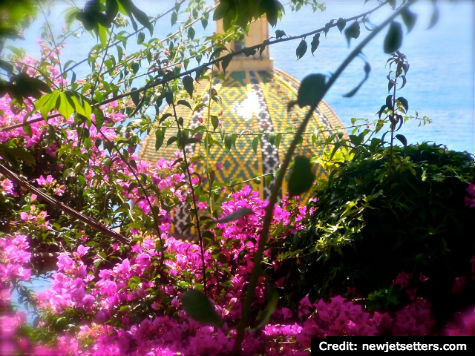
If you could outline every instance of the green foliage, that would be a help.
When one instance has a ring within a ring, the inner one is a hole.
[[[388,148],[364,146],[358,150],[354,159],[343,163],[330,174],[327,181],[320,181],[313,192],[317,200],[312,206],[315,210],[309,222],[308,227],[282,248],[280,257],[285,260],[283,269],[290,284],[288,291],[291,299],[297,300],[308,293],[315,297],[325,297],[337,294],[345,294],[348,288],[355,288],[358,295],[369,298],[370,306],[377,307],[399,306],[403,300],[395,295],[400,292],[391,289],[392,282],[400,272],[410,273],[414,278],[413,283],[424,297],[432,301],[437,316],[442,319],[452,311],[463,308],[471,299],[469,290],[462,295],[451,294],[451,286],[457,276],[469,276],[471,272],[470,259],[475,252],[472,224],[475,218],[475,209],[466,207],[464,203],[468,183],[475,181],[475,165],[471,156],[466,153],[449,151],[439,146],[423,144],[404,147],[393,147],[393,162],[390,167],[390,153]],[[423,283],[418,279],[421,274],[429,279]],[[467,288],[473,292],[473,282]]]
[[[316,49],[318,48],[319,44],[320,33],[318,33],[313,36],[311,44],[311,50],[312,56]]]
[[[238,1],[234,0],[221,0],[215,11],[213,18],[214,20],[223,19],[224,28],[227,29],[234,24],[244,27],[253,19],[257,19],[261,16],[266,15],[268,20],[271,25],[275,26],[275,25],[283,10],[282,4],[277,0],[242,0]]]
[[[302,39],[298,46],[296,50],[296,54],[297,58],[298,59],[302,58],[305,54],[307,50],[307,44],[305,40],[303,39]]]
[[[253,213],[252,209],[245,207],[237,210],[231,214],[228,215],[216,221],[216,223],[224,223],[234,221],[242,217]]]
[[[392,53],[398,50],[400,47],[402,43],[403,34],[402,31],[402,27],[400,23],[396,22],[393,21],[391,24],[387,34],[384,41],[384,49],[385,53]]]
[[[28,24],[37,11],[37,5],[42,1],[34,0],[17,0],[13,1],[0,1],[0,12],[1,16],[0,27],[0,49],[3,38],[10,37],[19,37],[18,33],[22,28]]]
[[[322,74],[311,74],[303,79],[299,88],[297,102],[300,107],[303,107],[307,105],[316,106],[323,97],[326,89],[326,77]]]
[[[297,156],[291,169],[288,184],[288,189],[290,196],[300,195],[300,194],[304,193],[310,189],[315,179],[315,176],[312,170],[311,164],[309,159],[303,156]]]
[[[350,43],[351,38],[356,39],[359,37],[360,33],[360,26],[358,22],[356,21],[346,28],[344,33],[349,45]]]
[[[221,318],[217,313],[214,306],[211,302],[206,295],[199,291],[195,290],[190,290],[182,294],[182,301],[183,307],[187,314],[195,320],[202,323],[216,326],[220,326],[223,322]]]

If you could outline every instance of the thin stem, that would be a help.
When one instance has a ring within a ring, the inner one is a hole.
[[[114,28],[114,22],[111,27],[110,35],[108,36],[108,40],[104,54],[100,65],[99,70],[96,74],[96,78],[90,92],[91,98],[91,102],[94,98],[94,93],[100,79],[103,66],[104,66],[105,58],[107,57],[109,46]]]
[[[42,5],[41,6],[41,1],[39,4],[40,9],[42,13],[47,26],[49,31],[51,40],[54,46],[54,50],[58,61],[59,70],[62,71],[61,58],[60,60],[59,52],[59,48],[57,44],[56,43],[54,35],[49,22],[46,15]],[[63,90],[63,83],[61,80],[61,87]]]
[[[202,263],[203,285],[203,291],[207,296],[207,285],[206,270],[204,254],[204,244],[201,231],[200,223],[197,206],[197,200],[192,180],[191,174],[189,170],[189,163],[187,159],[186,144],[183,142],[181,143],[184,163],[184,170],[190,186],[192,201],[193,208],[194,212],[195,222],[199,239],[201,259]],[[179,138],[182,134],[182,129],[180,126],[176,109],[173,99],[171,103],[173,109],[174,117],[176,121],[177,125],[177,134]],[[167,89],[170,90],[168,83],[167,84]]]
[[[390,122],[391,122],[390,127],[391,131],[390,146],[390,157],[389,161],[388,172],[389,176],[391,176],[391,171],[393,160],[393,152],[394,136],[394,132],[396,125],[395,121],[396,101],[396,92],[397,80],[397,76],[395,76],[393,91],[392,100],[392,106]]]

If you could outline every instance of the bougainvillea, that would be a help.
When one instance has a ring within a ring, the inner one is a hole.
[[[103,96],[101,92],[109,84],[90,75],[86,80],[68,81],[61,73],[59,60],[60,44],[53,49],[41,41],[42,59],[17,58],[16,69],[35,78],[49,72],[50,91],[39,98],[5,94],[0,99],[0,147],[2,170],[0,179],[0,353],[39,355],[231,355],[243,307],[242,301],[249,284],[268,202],[260,199],[258,193],[245,185],[236,190],[221,186],[221,198],[211,199],[215,192],[204,190],[202,184],[209,178],[194,171],[194,157],[188,157],[185,149],[177,152],[175,161],[158,160],[154,163],[142,161],[136,151],[142,134],[153,129],[154,122],[136,126],[128,121],[139,109],[145,98],[107,100],[107,104],[93,105],[94,100],[114,97],[113,89]],[[264,251],[252,309],[261,311],[252,316],[241,346],[242,354],[289,355],[309,355],[311,337],[354,335],[424,335],[433,334],[462,335],[473,334],[473,309],[458,312],[445,328],[436,328],[429,301],[419,296],[413,282],[422,288],[429,277],[398,271],[391,283],[405,298],[406,303],[395,308],[369,308],[368,300],[357,295],[356,286],[347,287],[345,296],[330,294],[316,300],[307,294],[292,305],[284,295],[292,283],[281,275],[283,263],[277,247],[289,241],[296,241],[316,209],[299,203],[298,197],[285,197],[274,207],[269,238]],[[50,271],[50,288],[27,297],[38,317],[34,325],[28,325],[25,314],[14,309],[11,298],[14,290],[25,292],[24,282],[45,271]],[[182,239],[173,229],[173,220],[178,208],[185,207],[203,229],[199,243]],[[216,312],[216,317],[206,322],[186,311],[184,300],[190,289],[205,297],[205,306]],[[460,206],[474,207],[474,185],[470,182]],[[454,282],[451,293],[463,293],[468,276],[459,276]],[[168,87],[160,98],[172,103]],[[134,15],[140,23],[147,23],[139,11]],[[197,133],[190,142],[198,143],[202,137]],[[161,51],[168,58],[175,49]],[[301,262],[298,256],[294,261],[297,271]],[[113,66],[104,57],[105,67]]]

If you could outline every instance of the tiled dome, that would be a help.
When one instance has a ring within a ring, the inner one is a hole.
[[[229,134],[234,133],[243,134],[236,139],[235,146],[228,151],[224,146],[213,145],[208,161],[209,167],[215,167],[217,163],[222,164],[222,170],[216,170],[216,180],[225,183],[251,180],[249,184],[259,191],[263,198],[268,198],[270,189],[262,179],[262,184],[256,184],[250,179],[275,171],[284,157],[296,129],[305,115],[307,108],[300,109],[296,104],[289,113],[287,107],[289,102],[296,99],[299,83],[296,79],[282,71],[274,69],[273,72],[248,70],[230,72],[223,81],[216,81],[213,85],[221,99],[220,103],[212,101],[210,114],[218,116],[223,125],[212,134],[220,142],[220,129]],[[311,144],[311,135],[319,130],[334,130],[343,126],[334,112],[323,100],[319,105],[308,125],[302,144],[298,147],[297,152],[309,157],[319,155],[319,149]],[[154,163],[160,158],[175,159],[176,144],[166,146],[167,139],[176,133],[176,129],[169,128],[166,132],[164,143],[158,151],[155,150],[155,132],[150,133],[145,140],[140,157]],[[184,118],[185,127],[195,128],[206,123],[207,109],[191,115],[191,110],[180,104],[177,108],[177,115]],[[195,85],[195,95],[201,95],[206,99],[209,88],[209,81],[203,80]],[[205,154],[202,144],[187,145],[187,151],[194,154]],[[269,142],[268,135],[283,133],[279,147]],[[255,152],[252,144],[253,140],[260,131],[265,133]],[[162,114],[173,111],[168,106]],[[321,170],[316,166],[316,175],[322,174]],[[287,186],[284,181],[284,193]],[[211,123],[209,128],[213,130]]]
[[[183,105],[176,106],[177,117],[183,117],[184,127],[194,129],[202,125],[207,125],[207,129],[215,140],[222,143],[222,131],[226,134],[238,134],[234,147],[229,150],[223,145],[214,144],[211,148],[207,160],[208,167],[215,167],[217,163],[223,168],[215,170],[216,180],[226,185],[230,185],[245,181],[265,199],[269,199],[271,182],[267,186],[264,178],[259,185],[253,178],[272,173],[278,168],[284,157],[296,130],[306,114],[308,107],[302,109],[295,104],[289,112],[288,107],[289,102],[296,100],[300,82],[287,73],[273,68],[273,63],[267,47],[262,51],[251,56],[235,55],[229,64],[223,80],[203,80],[195,82],[194,97],[201,97],[206,104],[211,89],[215,89],[221,100],[216,102],[212,100],[209,114],[207,108],[197,113]],[[296,153],[311,157],[316,156],[321,153],[319,148],[312,145],[312,134],[322,129],[325,135],[344,126],[333,111],[325,102],[321,101],[307,127],[303,140]],[[162,146],[157,152],[155,148],[156,137],[155,132],[151,132],[144,141],[140,157],[154,163],[161,158],[175,160],[176,144],[166,145],[169,138],[176,135],[176,130],[170,127],[166,131]],[[249,47],[261,43],[268,38],[268,24],[264,17],[252,23],[248,33],[241,44],[231,43],[228,49],[234,51],[243,46]],[[187,223],[188,212],[183,206],[175,215],[175,232]],[[188,153],[205,157],[205,150],[202,144],[191,144],[186,147]],[[223,125],[214,130],[208,119],[208,115],[218,116]],[[272,138],[282,133],[279,146],[272,143]],[[253,140],[263,132],[263,136],[258,145],[253,147]],[[161,114],[173,113],[172,108],[167,106]],[[222,23],[217,21],[217,32],[223,32]],[[314,167],[317,176],[325,173],[318,167]],[[205,162],[198,162],[198,171],[205,166]],[[285,195],[287,188],[284,180],[283,191]],[[175,121],[171,116],[168,120]]]

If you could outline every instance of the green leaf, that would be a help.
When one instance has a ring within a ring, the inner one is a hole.
[[[128,286],[131,290],[135,290],[139,286],[141,282],[141,278],[138,276],[132,276],[127,282]]]
[[[342,19],[344,18],[339,18],[337,21],[337,28],[338,28],[340,32],[340,34],[346,25],[346,20]]]
[[[107,0],[106,3],[106,14],[109,20],[112,21],[113,21],[117,14],[118,10],[118,5],[116,0]]]
[[[350,97],[354,96],[368,78],[371,68],[369,62],[368,63],[365,59],[364,72],[365,70],[365,76],[357,86],[349,92],[343,95],[345,97]]]
[[[222,58],[221,62],[221,66],[224,73],[226,70],[226,69],[231,61],[233,57],[231,54],[229,54]]]
[[[284,31],[280,30],[276,30],[275,33],[276,39],[279,39],[283,37],[284,36],[286,36],[286,33]]]
[[[318,47],[319,45],[319,41],[320,33],[318,33],[314,35],[311,43],[311,51],[312,55]]]
[[[305,40],[303,39],[302,39],[298,46],[296,50],[296,54],[297,58],[298,59],[302,58],[305,54],[307,50],[307,44]]]
[[[32,130],[31,125],[27,125],[29,124],[22,126],[23,129],[25,133],[26,134],[30,137],[32,137],[33,133]]]
[[[257,153],[257,150],[260,139],[260,136],[256,136],[253,140],[252,143],[252,147],[255,154]]]
[[[392,53],[399,49],[402,43],[403,34],[401,24],[393,21],[390,26],[388,33],[386,35],[384,42],[384,52],[387,53]]]
[[[288,189],[290,196],[299,195],[309,190],[312,186],[315,179],[315,176],[311,168],[311,164],[309,159],[303,156],[297,156],[295,159],[294,164],[290,173],[288,184]]]
[[[227,11],[227,3],[223,2],[219,2],[219,3],[215,10],[213,14],[213,20],[218,20],[224,17],[224,16]]]
[[[401,134],[397,134],[395,137],[404,145],[405,148],[407,145],[407,140],[405,136]]]
[[[169,117],[174,116],[170,113],[166,113],[164,114],[163,115],[160,119],[159,122],[160,125],[163,122]]]
[[[207,67],[205,66],[201,66],[197,68],[195,72],[195,80],[198,80],[203,74],[207,69]]]
[[[189,76],[185,76],[182,81],[185,89],[192,98],[193,96],[193,89],[194,91],[193,83],[193,79],[192,77],[188,75]]]
[[[302,81],[298,91],[297,103],[301,107],[308,105],[316,107],[325,94],[326,88],[326,77],[322,74],[311,74],[304,78]]]
[[[149,30],[151,36],[153,33],[153,27],[149,20],[147,15],[142,11],[135,6],[132,1],[130,3],[132,12],[135,17],[143,26]]]
[[[173,12],[171,16],[171,25],[174,26],[172,25],[176,24],[178,16],[177,12]]]
[[[410,32],[416,23],[417,15],[410,11],[406,7],[401,13],[401,14],[403,21],[407,28],[407,31]]]
[[[91,107],[89,103],[82,97],[77,94],[69,92],[72,94],[68,96],[71,101],[72,99],[72,104],[74,107],[76,112],[81,115],[85,117],[89,122],[91,118]]]
[[[233,144],[233,138],[232,136],[234,135],[227,135],[224,137],[224,141],[226,149],[229,150],[232,148]]]
[[[216,221],[216,223],[225,223],[229,222],[234,221],[242,217],[253,213],[252,209],[245,207],[243,208],[241,208],[226,216]]]
[[[267,17],[269,23],[273,26],[275,26],[280,13],[283,11],[283,7],[281,3],[277,0],[268,0],[266,1],[261,2],[261,3],[264,8],[265,12],[265,16]],[[257,14],[260,15],[262,14]],[[255,16],[258,17],[260,16]]]
[[[9,73],[13,72],[13,65],[3,60],[0,60],[0,68],[4,70]]]
[[[156,138],[155,147],[156,151],[158,151],[162,145],[165,137],[165,134],[166,128],[161,128],[163,129],[157,129],[157,131],[155,133]]]
[[[138,105],[140,101],[140,93],[138,92],[132,92],[130,95],[133,102],[135,106],[139,106]],[[135,91],[136,89],[137,88],[132,88],[132,91]]]
[[[36,110],[40,111],[40,112],[45,121],[48,116],[49,112],[56,108],[57,104],[57,101],[60,91],[56,90],[52,92],[44,95],[39,99],[35,102],[35,106]]]
[[[175,136],[170,137],[167,141],[167,146],[169,146],[177,140],[177,137]]]
[[[193,27],[189,27],[188,32],[188,38],[192,40],[194,39],[195,35],[195,31]]]
[[[433,8],[433,10],[428,28],[426,29],[429,29],[433,27],[438,21],[440,15],[438,7],[436,3],[436,1],[432,0]]]
[[[273,176],[274,175],[270,174],[266,176],[264,182],[265,186],[270,187],[273,177]]]
[[[59,105],[58,110],[61,115],[66,119],[69,119],[74,112],[74,108],[71,101],[69,100],[67,96],[64,92],[60,92],[59,95]]]
[[[208,298],[203,293],[196,290],[189,290],[182,294],[182,304],[185,311],[190,317],[199,322],[205,324],[213,325],[219,327],[223,322],[221,318],[217,313],[214,306]]]
[[[360,33],[360,26],[358,22],[356,21],[348,27],[346,29],[344,32],[344,33],[349,45],[350,43],[351,38],[357,39],[359,37]]]
[[[406,113],[408,110],[408,103],[407,99],[406,99],[403,97],[398,97],[397,100],[403,107],[405,110]]]
[[[216,130],[219,125],[219,118],[215,115],[211,115],[211,119],[212,125],[214,130]]]
[[[98,130],[102,127],[104,122],[105,118],[101,109],[97,108],[94,109],[95,121],[95,125]]]
[[[179,101],[175,104],[178,106],[179,105],[183,105],[187,107],[191,110],[192,110],[191,104],[187,101],[182,99],[181,100],[177,100]]]
[[[143,43],[145,38],[145,34],[142,32],[141,31],[138,35],[137,40],[137,44],[139,44]]]
[[[104,26],[100,24],[98,24],[97,27],[97,34],[100,40],[102,46],[105,47],[107,44],[107,28]]]

